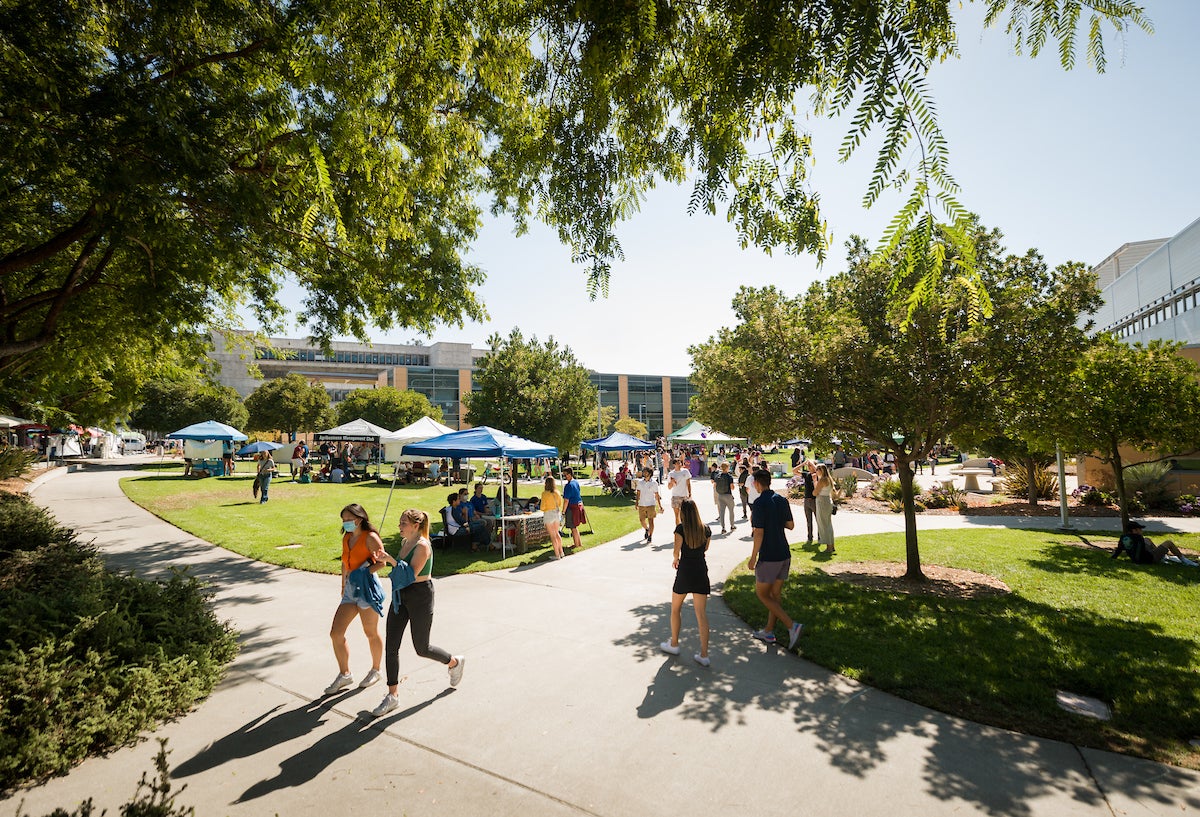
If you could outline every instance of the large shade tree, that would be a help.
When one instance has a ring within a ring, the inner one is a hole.
[[[847,158],[876,128],[884,134],[865,201],[872,204],[891,181],[907,186],[909,197],[887,232],[890,245],[919,223],[923,240],[904,256],[906,274],[922,269],[918,300],[936,297],[938,239],[932,228],[935,207],[955,221],[962,213],[925,78],[932,64],[955,54],[954,0],[840,0],[786,5],[640,0],[631,6],[490,0],[484,3],[292,2],[46,0],[0,7],[0,377],[26,379],[49,366],[56,338],[80,332],[109,347],[219,322],[246,301],[269,323],[280,314],[279,287],[294,280],[309,294],[303,312],[317,341],[367,332],[369,322],[422,328],[483,314],[471,293],[482,274],[462,258],[479,224],[481,199],[514,214],[520,230],[534,217],[554,227],[589,270],[592,291],[604,290],[611,258],[622,255],[614,226],[635,213],[645,192],[660,181],[695,180],[690,211],[725,212],[743,245],[823,253],[827,238],[805,171],[812,158],[805,117],[849,114],[852,125],[839,155]],[[1127,0],[986,0],[988,25],[1005,20],[1017,50],[1035,54],[1056,42],[1064,65],[1074,64],[1076,39],[1086,40],[1088,61],[1104,67],[1103,27],[1148,26],[1139,5]],[[121,304],[138,304],[140,321],[131,322]]]
[[[992,413],[993,402],[1025,374],[1064,347],[1063,337],[1075,338],[1080,307],[1092,303],[1095,281],[1077,265],[1063,265],[1050,272],[1034,263],[1041,285],[1031,285],[1029,264],[1003,257],[998,234],[974,227],[973,254],[992,309],[981,315],[965,281],[943,281],[939,300],[914,302],[912,295],[923,274],[913,270],[894,287],[892,283],[904,262],[875,258],[862,241],[851,242],[847,271],[813,286],[804,296],[788,299],[775,290],[762,291],[762,310],[756,308],[756,292],[745,289],[739,296],[742,322],[693,352],[694,378],[701,394],[725,380],[724,367],[710,368],[709,361],[736,359],[750,351],[757,357],[757,367],[776,373],[753,393],[747,406],[778,414],[781,427],[811,429],[826,439],[837,436],[869,440],[894,453],[902,489],[906,534],[907,579],[923,580],[915,520],[913,464],[927,457],[933,445]],[[761,322],[757,316],[773,308],[779,312],[781,324]],[[954,265],[954,248],[946,243],[947,259]],[[1021,322],[1021,315],[1037,315],[1037,321]]]
[[[589,378],[588,370],[581,366],[569,348],[560,346],[552,337],[542,343],[535,337],[526,339],[520,329],[513,329],[507,338],[495,333],[488,341],[489,352],[479,360],[473,377],[476,389],[463,397],[467,408],[465,420],[473,426],[485,425],[538,442],[555,446],[562,451],[576,448],[594,429],[597,393]]]
[[[247,427],[248,412],[236,390],[208,383],[177,381],[152,381],[144,386],[139,393],[140,405],[130,414],[129,423],[132,427],[167,434],[198,422],[213,420],[241,429]]]
[[[318,431],[331,425],[330,400],[327,390],[320,383],[312,383],[300,374],[293,372],[281,378],[267,380],[246,397],[245,404],[249,413],[248,427],[257,431],[284,431],[294,437],[296,433]]]
[[[429,417],[439,422],[443,420],[442,410],[431,403],[426,395],[412,390],[399,390],[392,387],[353,390],[337,407],[337,419],[340,424],[360,418],[393,431],[407,426],[423,417]]]
[[[1094,454],[1113,469],[1123,528],[1129,521],[1129,498],[1125,480],[1125,469],[1139,462],[1158,461],[1195,452],[1200,446],[1200,369],[1195,362],[1178,354],[1179,344],[1155,341],[1145,346],[1124,344],[1106,335],[1082,356],[1072,373],[1069,394],[1058,404],[1061,418],[1057,435],[1066,450]]]

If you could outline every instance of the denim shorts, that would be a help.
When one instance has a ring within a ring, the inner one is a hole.
[[[355,585],[347,580],[339,605],[354,604],[361,609],[372,609],[372,605],[356,591]]]

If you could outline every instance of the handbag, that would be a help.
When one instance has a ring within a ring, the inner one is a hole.
[[[837,503],[832,503],[831,515],[836,515],[838,512],[838,507]]]

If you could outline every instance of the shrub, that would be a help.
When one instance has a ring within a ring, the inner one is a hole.
[[[893,499],[888,501],[888,506],[891,511],[895,513],[903,513],[903,499]],[[916,513],[924,512],[927,508],[925,504],[918,498],[914,498],[914,509]]]
[[[0,450],[0,480],[4,480],[21,477],[39,457],[36,451],[9,446]]]
[[[858,481],[857,477],[853,475],[849,475],[834,480],[835,492],[842,497],[847,498],[853,497],[857,494]]]
[[[803,498],[803,481],[801,477],[792,477],[786,482],[787,496],[789,499]]]
[[[927,508],[938,509],[956,506],[965,501],[966,491],[954,487],[936,486],[930,490],[927,497],[921,497]]]
[[[1200,513],[1200,506],[1195,495],[1191,494],[1182,494],[1176,498],[1177,510],[1186,514],[1191,514]]]
[[[0,789],[65,771],[87,755],[125,743],[156,722],[182,713],[210,692],[237,651],[234,633],[212,615],[207,590],[185,572],[175,571],[167,581],[148,581],[107,572],[93,546],[78,542],[73,531],[56,526],[46,513],[23,496],[0,503],[0,531],[7,531],[9,549],[0,554]],[[20,541],[18,524],[28,520],[36,534],[31,541]]]
[[[1014,497],[1027,497],[1029,492],[1029,483],[1030,477],[1029,470],[1025,463],[1014,463],[1007,466],[1005,472],[1005,492]],[[1032,476],[1037,498],[1049,500],[1057,499],[1059,488],[1057,474],[1041,466],[1035,466]]]
[[[1072,491],[1072,497],[1078,500],[1081,504],[1093,506],[1105,506],[1114,504],[1115,500],[1112,494],[1094,486],[1082,485]]]
[[[1146,508],[1170,509],[1176,506],[1173,481],[1169,476],[1171,469],[1170,465],[1164,462],[1151,462],[1130,466],[1124,470],[1124,479],[1127,491],[1130,496],[1137,496]]]
[[[885,502],[901,499],[903,490],[899,479],[885,479],[873,479],[870,490],[870,494],[874,499]]]
[[[51,542],[64,541],[70,537],[70,532],[57,524],[54,519],[29,500],[27,496],[20,494],[0,493],[0,559],[17,550],[37,550],[48,546]]]

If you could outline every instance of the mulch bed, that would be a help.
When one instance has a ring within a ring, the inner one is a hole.
[[[957,599],[977,599],[1007,595],[1012,591],[1004,582],[992,576],[971,571],[926,564],[922,565],[922,570],[927,580],[923,582],[912,582],[905,579],[906,564],[894,562],[872,561],[864,562],[827,563],[818,569],[838,580],[875,591],[894,592]]]

